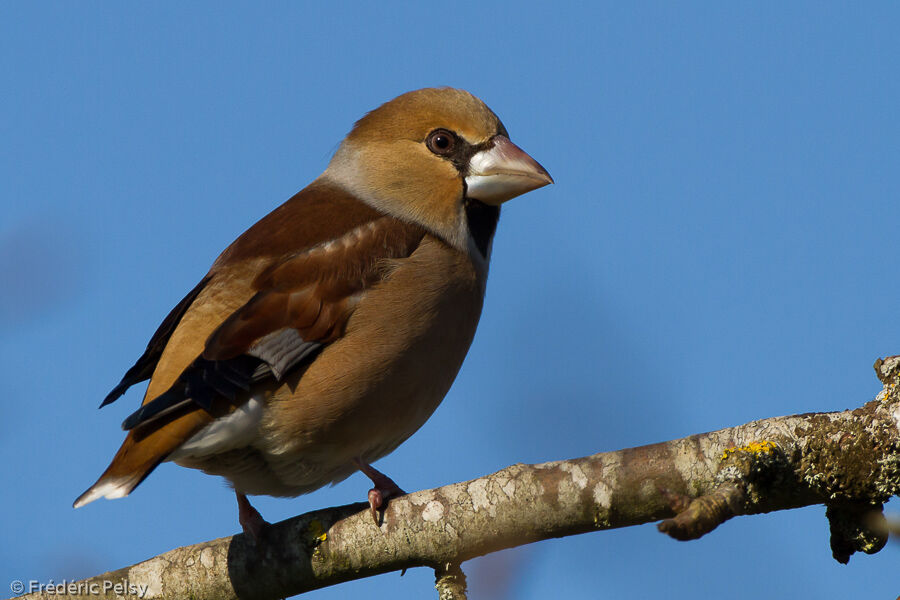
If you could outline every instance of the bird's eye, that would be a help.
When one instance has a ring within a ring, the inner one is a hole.
[[[450,154],[453,151],[456,141],[455,135],[451,132],[444,129],[438,129],[431,132],[426,139],[426,144],[429,150],[434,153],[442,156]]]

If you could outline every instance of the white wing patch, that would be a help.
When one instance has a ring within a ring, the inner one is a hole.
[[[258,340],[247,352],[248,355],[259,358],[267,363],[277,380],[281,380],[285,372],[297,364],[322,345],[318,342],[305,342],[297,330],[292,328],[284,328],[267,335]]]

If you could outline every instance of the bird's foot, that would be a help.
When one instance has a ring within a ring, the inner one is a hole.
[[[261,538],[263,531],[269,524],[251,504],[245,495],[236,492],[237,500],[239,508],[239,521],[245,534],[252,538],[254,542],[258,544]]]
[[[368,500],[371,514],[376,525],[379,525],[379,512],[383,512],[387,502],[391,499],[406,494],[403,490],[390,478],[360,459],[355,459],[355,462],[362,473],[369,477],[374,486],[368,493]]]

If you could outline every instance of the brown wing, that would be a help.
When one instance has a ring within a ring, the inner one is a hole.
[[[256,292],[248,302],[224,321],[207,340],[203,353],[180,376],[171,388],[144,405],[125,420],[123,427],[141,434],[144,429],[157,426],[157,421],[201,407],[216,417],[248,399],[245,393],[255,384],[270,378],[281,380],[284,374],[311,359],[320,348],[341,336],[347,321],[367,289],[381,280],[390,268],[390,261],[409,256],[422,239],[423,230],[389,217],[383,217],[348,232],[342,237],[289,257],[264,271],[254,282]]]
[[[291,346],[314,343],[325,344],[339,337],[348,318],[367,288],[381,280],[391,269],[391,260],[408,257],[421,241],[424,232],[420,227],[407,224],[391,217],[383,217],[356,228],[341,238],[321,245],[285,260],[260,274],[253,285],[258,291],[248,303],[226,320],[207,341],[202,357],[212,360],[224,360],[243,354],[257,356],[268,362],[278,378],[293,365],[280,348],[286,343]],[[296,332],[296,336],[283,334],[287,330]]]
[[[244,390],[265,378],[278,378],[314,356],[315,350],[340,336],[350,315],[367,288],[381,280],[391,269],[391,261],[410,255],[424,235],[422,229],[376,213],[367,207],[357,210],[356,224],[341,236],[276,258],[270,254],[279,249],[273,240],[279,237],[286,214],[272,224],[279,229],[269,238],[261,225],[288,205],[283,205],[236,241],[214,265],[209,282],[184,315],[163,352],[141,409],[126,420],[125,425],[132,430],[104,475],[75,502],[77,507],[101,496],[116,497],[129,493],[166,456],[214,419],[250,397]],[[244,239],[252,234],[266,239],[259,253]],[[327,205],[316,204],[315,219],[328,218]],[[349,206],[344,196],[334,203],[338,211]],[[348,222],[345,212],[336,220]]]

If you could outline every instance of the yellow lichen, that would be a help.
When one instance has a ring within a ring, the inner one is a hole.
[[[748,453],[756,455],[761,454],[769,454],[778,448],[776,443],[764,439],[763,441],[754,441],[745,446],[729,448],[724,451],[721,457],[723,461],[727,459],[732,455],[741,452]]]
[[[309,531],[313,536],[319,543],[326,541],[327,537],[327,533],[324,529],[320,521],[316,520],[310,521]]]

